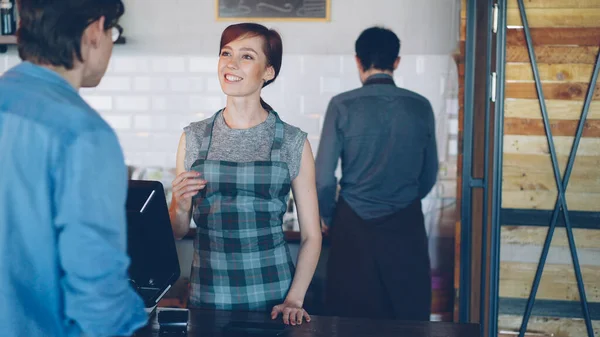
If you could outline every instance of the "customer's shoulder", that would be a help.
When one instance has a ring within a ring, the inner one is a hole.
[[[110,119],[106,119],[101,116],[100,113],[90,106],[89,103],[82,98],[81,100],[61,101],[54,102],[54,104],[49,104],[49,109],[55,112],[63,122],[59,124],[59,127],[63,127],[69,130],[77,137],[92,133],[96,133],[110,138],[117,137],[112,127],[109,123]]]
[[[17,115],[25,122],[35,124],[51,133],[70,138],[76,138],[89,133],[105,133],[112,134],[114,132],[109,122],[105,119],[81,97],[65,97],[54,95],[45,95],[40,92],[34,92],[26,95],[19,92],[15,91],[14,99],[3,100],[5,112]]]

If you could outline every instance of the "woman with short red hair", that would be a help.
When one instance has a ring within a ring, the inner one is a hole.
[[[188,232],[191,216],[198,226],[192,272],[190,302],[192,306],[228,310],[270,310],[273,319],[282,314],[284,323],[295,325],[311,319],[303,308],[304,298],[318,262],[321,246],[321,237],[313,155],[305,132],[282,121],[276,112],[260,96],[262,88],[275,81],[280,71],[282,60],[282,42],[278,33],[258,24],[244,23],[230,26],[222,33],[218,69],[220,84],[227,97],[227,106],[208,119],[185,126],[180,142],[177,155],[177,176],[173,183],[173,199],[170,211],[173,228],[177,237],[182,237]],[[282,225],[290,188],[293,192],[297,207],[301,234],[301,244],[296,269],[293,263],[283,233]]]

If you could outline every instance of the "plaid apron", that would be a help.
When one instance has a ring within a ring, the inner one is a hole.
[[[284,124],[275,112],[276,120],[275,135],[271,150],[271,161],[261,161],[242,163],[212,160],[207,159],[215,119],[222,110],[214,115],[206,127],[198,160],[190,168],[201,173],[208,184],[193,201],[194,206],[193,217],[198,227],[192,268],[190,306],[226,310],[261,311],[271,310],[272,306],[282,303],[291,285],[294,267],[283,233],[282,224],[291,186],[287,164],[281,160],[281,149],[283,142]]]

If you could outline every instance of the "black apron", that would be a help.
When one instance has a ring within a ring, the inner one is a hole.
[[[420,200],[415,201],[408,206],[390,215],[374,219],[364,220],[340,197],[338,201],[331,231],[331,243],[327,271],[325,306],[328,314],[334,316],[428,321],[430,317],[432,296],[430,262],[428,250],[428,242]],[[391,78],[375,78],[364,84],[395,84]]]

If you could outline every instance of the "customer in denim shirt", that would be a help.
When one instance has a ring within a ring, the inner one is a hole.
[[[112,129],[78,94],[79,88],[97,86],[106,71],[114,42],[121,32],[116,22],[124,11],[122,0],[50,0],[44,1],[22,0],[19,7],[21,17],[18,39],[19,56],[25,61],[0,76],[0,332],[4,336],[128,336],[148,321],[142,301],[129,285],[128,274],[129,259],[126,253],[126,213],[127,173],[119,143]]]

